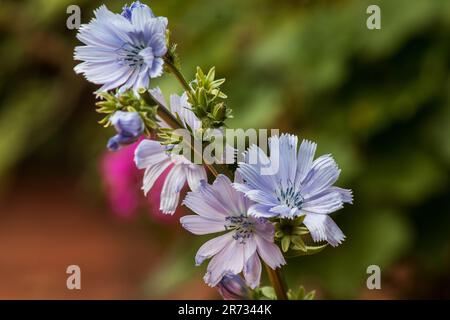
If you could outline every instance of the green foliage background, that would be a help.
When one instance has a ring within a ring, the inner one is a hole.
[[[413,290],[401,293],[406,297],[450,296],[450,213],[449,180],[450,158],[450,0],[370,0],[315,1],[227,0],[154,0],[150,3],[155,13],[168,17],[174,40],[178,43],[184,74],[193,77],[197,65],[207,68],[215,65],[218,76],[228,78],[224,88],[235,116],[229,127],[278,128],[318,142],[320,153],[333,153],[343,172],[338,185],[354,189],[355,204],[338,212],[335,217],[348,238],[342,247],[327,250],[316,256],[290,261],[287,278],[296,282],[310,281],[322,289],[329,298],[354,298],[365,285],[367,265],[380,265],[385,276],[394,265],[405,262],[416,270]],[[97,126],[92,86],[73,73],[72,49],[76,44],[75,31],[65,28],[66,6],[77,3],[82,9],[82,21],[87,22],[101,1],[29,0],[2,0],[0,8],[0,186],[7,189],[9,179],[23,169],[44,172],[69,172],[75,176],[89,177],[89,188],[95,189],[98,185],[91,174],[96,168],[98,157],[110,133]],[[381,6],[382,30],[366,29],[366,8],[370,3]],[[173,79],[168,76],[154,82],[166,92],[182,90]],[[182,256],[168,272],[178,275],[191,260]],[[119,10],[124,3],[120,1],[107,1],[108,8]]]

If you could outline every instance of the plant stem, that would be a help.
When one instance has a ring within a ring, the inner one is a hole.
[[[286,287],[284,280],[281,273],[281,269],[279,268],[274,270],[264,263],[269,279],[275,291],[278,300],[288,300]]]
[[[158,106],[157,112],[160,117],[163,121],[167,123],[167,125],[173,129],[184,128],[183,124],[175,117],[171,111],[167,109],[167,107],[157,101],[157,99],[152,96],[148,89],[144,92],[140,93],[141,97],[145,100],[150,104],[152,104],[152,102],[156,102]],[[216,177],[220,172],[217,167],[217,164],[205,164],[206,166],[212,174]],[[203,159],[203,155],[191,144],[191,141],[187,141],[183,140],[183,143],[202,159]]]
[[[273,270],[269,266],[265,264],[266,270],[268,274],[269,279],[275,291],[278,300],[288,300],[286,287],[284,281],[282,277],[280,268]],[[192,90],[188,83],[179,69],[166,57],[164,57],[165,64],[172,74],[175,76],[186,91],[189,92]],[[220,167],[216,164],[206,166],[215,177],[220,173],[227,175],[230,179],[234,179],[232,174],[224,164]],[[159,110],[163,112],[158,112],[163,119],[168,116],[170,121],[177,119],[163,106],[160,106]],[[195,148],[191,148],[195,151],[196,152]]]
[[[191,91],[191,87],[190,86],[179,69],[166,57],[164,57],[164,60],[165,64],[170,71],[178,80],[186,91],[189,92]]]
[[[189,92],[192,90],[187,81],[181,72],[165,55],[164,60],[166,66],[177,79],[186,91]],[[221,168],[216,164],[209,164],[211,165],[206,165],[210,172],[216,177],[221,173],[227,176],[233,180],[233,175],[224,164]],[[159,111],[158,114],[163,118],[169,115],[176,120],[174,116],[165,107],[160,105],[161,113]],[[177,126],[171,128],[185,128],[180,124]],[[192,145],[191,148],[194,152],[194,153],[198,154],[198,150],[195,150]],[[163,114],[168,112],[168,115]]]

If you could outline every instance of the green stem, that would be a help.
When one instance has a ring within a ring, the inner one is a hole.
[[[164,56],[164,61],[166,66],[170,71],[177,79],[181,84],[186,91],[189,92],[191,91],[191,87],[190,86],[181,72],[170,60],[169,58],[165,57]]]
[[[271,269],[269,266],[265,265],[268,276],[271,283],[275,291],[278,300],[288,300],[286,286],[282,277],[280,269]],[[166,55],[164,58],[165,65],[176,78],[187,92],[191,92],[191,88],[181,72],[171,61]],[[234,179],[232,174],[225,165],[218,167],[216,163],[212,165],[207,165],[208,168],[213,175],[216,176],[220,173],[227,175],[230,179]],[[172,114],[163,106],[162,108],[161,105],[159,109],[163,112],[158,112],[163,119],[170,115],[170,118],[174,118]],[[195,147],[193,152],[196,152]]]
[[[170,71],[177,79],[183,87],[187,92],[191,92],[192,90],[187,81],[180,70],[175,66],[167,56],[166,57],[165,55],[164,60],[166,66]],[[225,164],[221,167],[220,167],[216,164],[212,164],[210,165],[206,165],[212,174],[216,177],[217,177],[217,175],[221,173],[229,177],[229,178],[233,180],[234,178],[233,174],[228,169]],[[171,112],[167,110],[168,109],[164,107],[159,109],[163,110],[165,112]],[[195,149],[194,152],[198,152]],[[183,126],[180,127],[183,128]]]
[[[278,300],[288,300],[286,286],[283,278],[281,273],[281,269],[280,268],[276,269],[275,270],[271,268],[266,264],[264,264],[270,281],[275,291]]]
[[[157,113],[163,121],[167,123],[171,128],[175,129],[180,128],[184,128],[183,124],[179,121],[167,107],[157,101],[157,99],[153,97],[149,91],[145,90],[146,91],[140,92],[141,97],[150,104],[157,103],[158,107]],[[220,172],[217,164],[205,164],[209,171],[216,177]],[[190,141],[182,141],[188,147],[198,156],[203,159],[203,155],[192,145]]]

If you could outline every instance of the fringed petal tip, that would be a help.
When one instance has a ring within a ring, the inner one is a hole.
[[[203,279],[205,283],[206,284],[210,287],[214,287],[217,285],[215,284],[210,281],[211,277],[211,273],[208,271],[207,271],[204,276]]]
[[[354,204],[353,203],[354,197],[353,190],[349,189],[343,189],[347,192],[346,194],[342,194],[342,199],[344,203]]]
[[[331,246],[336,247],[344,241],[345,236],[341,230],[337,225],[328,215],[312,214],[307,214],[303,222],[310,232],[312,239],[316,242],[324,241],[328,242]]]
[[[171,207],[168,207],[170,208],[163,206],[165,205],[160,205],[160,208],[159,209],[163,214],[168,215],[173,215],[176,211],[176,205],[175,203],[175,208]]]

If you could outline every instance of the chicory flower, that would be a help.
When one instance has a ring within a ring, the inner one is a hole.
[[[248,215],[252,202],[232,187],[232,183],[229,178],[223,175],[219,175],[213,184],[209,185],[206,181],[202,181],[200,188],[196,191],[188,193],[183,203],[198,215],[187,215],[180,219],[182,226],[193,234],[200,235],[223,232],[223,234],[208,241],[200,247],[195,257],[196,265],[200,265],[205,260],[211,258],[204,279],[208,285],[215,286],[228,274],[238,274],[242,271],[248,287],[254,288],[259,285],[262,268],[260,258],[271,268],[275,269],[286,263],[279,248],[274,242],[274,225],[263,218],[258,218]],[[236,181],[241,181],[238,175]]]
[[[148,88],[150,79],[161,76],[163,72],[163,57],[167,51],[166,40],[166,31],[168,20],[164,17],[155,17],[153,13],[149,7],[140,3],[135,3],[125,8],[123,14],[114,14],[103,5],[94,11],[95,17],[87,24],[81,25],[77,38],[86,45],[75,47],[74,59],[83,61],[74,68],[75,72],[84,75],[86,79],[96,84],[102,85],[100,92],[107,91],[118,88],[120,93],[132,88],[136,94],[140,87]]]
[[[275,136],[269,139],[270,158],[257,146],[250,147],[246,153],[244,162],[239,164],[238,172],[243,176],[245,183],[234,183],[235,188],[243,193],[250,199],[256,202],[249,209],[250,214],[256,217],[267,217],[294,218],[300,216],[305,216],[303,223],[308,228],[314,241],[326,241],[333,246],[340,244],[345,238],[344,234],[328,214],[342,208],[344,203],[352,203],[352,191],[334,186],[340,174],[340,170],[331,155],[324,155],[314,160],[317,144],[303,139],[297,154],[297,147],[298,137],[284,133],[281,137]],[[275,174],[266,175],[262,174],[262,168],[266,167],[274,161],[278,161],[278,170]],[[251,159],[256,160],[252,163]]]

